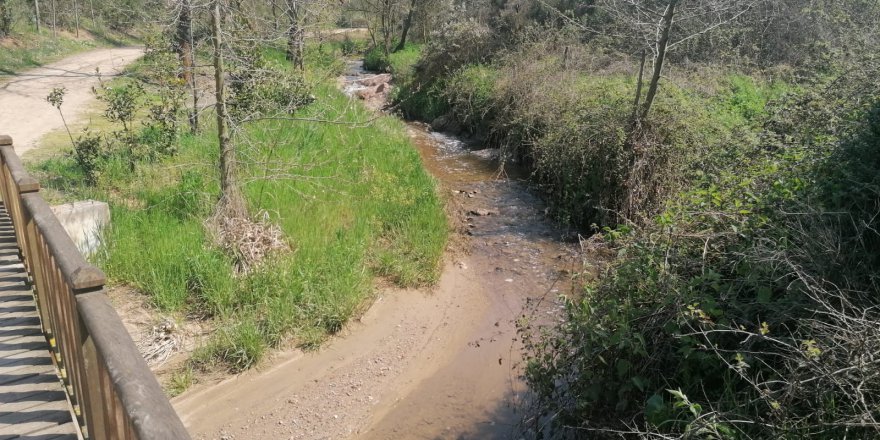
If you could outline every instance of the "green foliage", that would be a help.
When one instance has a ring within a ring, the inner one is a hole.
[[[195,312],[213,314],[230,294],[234,286],[231,261],[217,250],[209,249],[206,236],[200,222],[176,217],[176,208],[172,205],[165,204],[146,209],[135,210],[113,205],[113,226],[106,235],[107,250],[102,265],[114,279],[123,280],[149,294],[156,306],[165,311],[179,310],[192,300]]]
[[[429,85],[425,85],[411,80],[411,78],[396,79],[396,85],[392,90],[392,100],[397,105],[404,117],[411,119],[419,119],[430,122],[449,113],[450,106],[444,94],[445,87],[443,82],[436,82]]]
[[[470,65],[457,72],[448,79],[445,85],[445,95],[451,109],[452,116],[462,125],[464,129],[472,133],[480,133],[489,131],[492,126],[496,124],[495,120],[497,112],[493,107],[498,104],[495,100],[495,86],[499,76],[499,71],[488,66],[478,65]]]
[[[9,0],[0,0],[0,38],[6,37],[10,34],[12,30],[13,20],[13,16],[12,11],[9,4]]]
[[[122,124],[127,135],[131,132],[136,111],[140,106],[145,92],[143,86],[140,82],[133,81],[131,82],[125,82],[117,86],[105,87],[101,99],[107,104],[103,115],[111,122],[118,122]]]
[[[67,90],[63,88],[53,88],[53,89],[46,98],[46,101],[51,105],[60,111],[61,107],[63,103],[63,98]]]
[[[115,31],[122,32],[130,32],[145,21],[151,17],[151,13],[157,12],[157,5],[141,0],[115,0],[111,2],[101,2],[97,4],[96,12],[100,14],[101,20],[104,25]]]
[[[90,185],[97,185],[102,175],[114,176],[119,174],[107,170],[125,163],[129,173],[135,170],[138,163],[153,162],[176,153],[184,95],[183,84],[177,77],[177,69],[167,67],[176,63],[176,59],[161,42],[149,42],[146,57],[132,68],[139,72],[134,79],[117,80],[110,84],[103,83],[98,98],[106,104],[103,115],[107,121],[122,126],[109,136],[87,130],[76,139],[72,138],[73,148],[71,155]],[[46,99],[61,112],[64,89],[55,89]],[[137,126],[136,121],[141,121],[141,127]]]
[[[114,221],[106,236],[106,247],[98,260],[113,282],[131,285],[144,292],[160,310],[211,319],[220,330],[193,357],[193,367],[219,366],[238,372],[259,361],[267,349],[292,340],[305,347],[317,346],[328,334],[339,331],[373,293],[374,277],[381,276],[408,287],[436,282],[448,230],[443,208],[432,179],[423,171],[418,153],[411,147],[404,124],[391,118],[380,118],[369,125],[317,124],[277,120],[255,121],[243,127],[249,146],[242,154],[243,191],[251,211],[280,226],[293,249],[290,253],[277,255],[247,274],[235,274],[232,259],[214,246],[203,225],[219,197],[216,130],[210,126],[197,136],[185,135],[175,142],[176,154],[139,162],[133,173],[128,167],[127,157],[112,154],[96,159],[104,164],[93,183],[79,177],[80,185],[55,176],[79,176],[84,171],[70,158],[54,159],[38,166],[46,182],[72,195],[109,200]],[[329,119],[353,124],[373,117],[365,109],[350,106],[350,100],[328,82],[313,89],[322,104],[298,109],[296,117]],[[145,88],[144,102],[160,102],[160,91]],[[151,115],[135,110],[134,125]],[[271,69],[286,68],[269,63]]]
[[[264,355],[266,349],[259,330],[254,324],[252,320],[245,319],[236,325],[219,329],[214,338],[206,345],[198,349],[193,355],[192,359],[195,366],[205,368],[213,365],[217,362],[223,362],[231,372],[236,373],[244,371],[255,365]]]
[[[230,66],[229,93],[229,109],[236,119],[242,121],[270,113],[291,113],[312,102],[313,98],[301,74],[288,64],[270,58],[261,50],[254,49],[242,54],[238,62]]]
[[[731,74],[724,78],[723,84],[724,88],[717,94],[715,99],[721,111],[728,112],[740,119],[753,124],[760,124],[768,118],[767,103],[783,98],[784,94],[790,91],[791,86],[781,81],[762,81],[753,76],[749,76],[741,74]]]
[[[820,144],[805,145],[783,141],[773,146],[745,143],[704,157],[705,173],[696,174],[693,187],[671,198],[659,216],[641,229],[605,230],[618,257],[605,277],[587,286],[583,295],[566,299],[563,325],[539,330],[527,322],[521,324],[529,352],[526,378],[539,397],[541,412],[555,415],[551,437],[568,435],[588,427],[626,429],[623,424],[642,426],[650,433],[685,437],[696,435],[708,438],[835,438],[837,431],[825,429],[854,418],[877,417],[873,401],[862,404],[856,388],[872,381],[873,368],[860,368],[859,373],[846,379],[832,373],[848,366],[851,359],[873,350],[873,329],[879,318],[868,311],[877,307],[876,287],[878,236],[876,232],[878,148],[876,105],[864,111],[863,100],[871,87],[863,87],[861,96],[820,101],[804,95],[781,100],[759,113],[748,112],[748,100],[727,98],[730,105],[751,126],[780,114],[818,114],[784,125],[786,140],[817,139],[814,118],[828,111],[816,102],[834,102],[851,122],[836,125],[836,136],[823,136]],[[847,435],[857,438],[872,438],[873,427],[851,426]],[[779,124],[760,135],[764,142],[780,140]],[[755,96],[754,89],[734,88],[732,95]],[[843,76],[833,82],[838,85],[852,80]]]
[[[341,75],[345,73],[346,68],[346,64],[343,58],[343,50],[342,43],[330,41],[317,44],[307,44],[304,53],[304,61],[307,67],[305,74],[313,77],[322,79]]]
[[[405,78],[412,74],[412,72],[420,58],[421,54],[422,46],[417,44],[407,43],[407,45],[401,50],[390,53],[386,56],[381,47],[373,47],[367,50],[364,56],[364,69],[371,71],[384,72],[391,73],[397,77]]]
[[[97,183],[101,168],[104,162],[107,158],[107,153],[104,148],[105,143],[103,137],[99,134],[86,131],[74,141],[72,156],[76,164],[82,172],[88,184],[93,185]]]
[[[371,71],[383,72],[387,71],[389,64],[388,58],[384,54],[382,48],[378,46],[374,46],[366,51],[364,58],[364,69]]]
[[[367,44],[367,40],[363,39],[353,39],[346,35],[345,36],[340,44],[340,48],[343,56],[348,56],[365,53],[368,48]]]
[[[166,387],[171,398],[181,394],[191,387],[195,381],[193,369],[189,366],[187,366],[173,373],[172,374]]]
[[[490,29],[476,20],[464,17],[455,17],[439,29],[422,51],[422,56],[417,65],[414,74],[419,83],[428,84],[469,64],[480,63],[487,61],[492,51],[494,43]]]
[[[411,74],[421,56],[422,46],[417,44],[407,43],[403,49],[392,52],[388,57],[388,71],[396,76],[405,77]]]

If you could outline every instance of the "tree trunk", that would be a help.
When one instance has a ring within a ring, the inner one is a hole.
[[[0,0],[0,37],[4,37],[10,34],[12,29],[12,13],[9,8],[11,7],[6,0]]]
[[[391,41],[393,29],[392,22],[392,9],[391,0],[383,0],[381,18],[381,29],[383,40],[383,52],[386,57],[391,53]]]
[[[36,30],[39,35],[41,32],[41,21],[39,5],[39,0],[34,0]]]
[[[74,8],[75,22],[75,34],[76,38],[79,38],[79,12],[78,1],[74,0],[73,4]]]
[[[637,86],[634,100],[633,109],[631,117],[631,124],[635,127],[638,123],[638,113],[643,85],[643,76],[647,53],[643,48],[641,59],[639,71],[637,81]]]
[[[94,0],[89,0],[90,14],[93,26],[97,25],[96,17],[94,7]]]
[[[660,36],[656,43],[656,56],[654,60],[653,72],[641,115],[642,120],[646,119],[648,115],[656,95],[668,44],[671,29],[674,17],[674,10],[679,0],[671,0],[668,5],[664,13],[661,23]]]
[[[53,37],[57,38],[57,25],[56,4],[56,0],[52,0],[51,4],[52,16],[52,25]]]
[[[404,49],[406,44],[407,36],[411,26],[416,6],[417,0],[412,0],[408,14],[404,22],[400,41],[394,50],[396,52]]]
[[[193,101],[193,105],[189,115],[190,132],[194,134],[197,133],[199,128],[198,113],[198,92],[194,75],[195,61],[194,40],[192,24],[192,0],[183,0],[177,25],[176,34],[177,45],[182,68],[182,78],[187,85],[191,90]]]
[[[180,11],[177,22],[175,37],[175,41],[182,68],[182,72],[181,77],[187,84],[191,84],[193,67],[192,60],[192,46],[190,41],[192,24],[191,17],[191,0],[183,0],[180,5]]]
[[[298,0],[287,0],[287,14],[289,19],[288,40],[287,54],[286,58],[295,66],[301,70],[304,70],[303,57],[303,43],[304,35],[302,25],[300,21],[300,14]]]
[[[212,15],[213,38],[214,48],[215,88],[218,138],[220,153],[220,183],[221,195],[218,207],[218,213],[230,217],[241,217],[244,211],[244,206],[237,182],[236,175],[236,152],[229,135],[228,118],[225,96],[224,64],[222,51],[221,18],[220,0],[215,0]]]
[[[193,71],[191,77],[191,81],[190,85],[193,99],[193,105],[190,117],[191,132],[194,134],[198,133],[199,129],[199,91],[197,85],[196,78],[194,70],[196,65],[195,44],[193,28],[190,25],[189,30],[189,44],[191,49],[190,54],[190,66],[192,66]],[[190,20],[192,17],[192,6],[190,1],[189,5],[190,9]]]

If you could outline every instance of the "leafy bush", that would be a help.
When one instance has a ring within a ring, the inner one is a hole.
[[[389,62],[381,47],[375,46],[366,51],[364,58],[364,68],[369,71],[384,72],[389,68]]]
[[[445,84],[445,97],[451,109],[451,116],[470,133],[485,133],[493,126],[497,111],[494,109],[496,96],[494,88],[498,79],[498,71],[490,67],[481,65],[470,65],[457,72],[449,78]]]
[[[76,139],[73,147],[72,156],[77,166],[81,169],[88,184],[93,185],[97,183],[99,173],[103,163],[107,156],[107,153],[104,146],[105,144],[103,137],[99,134],[92,133],[87,131]]]
[[[698,175],[695,188],[673,197],[661,214],[641,229],[605,230],[618,257],[606,277],[588,286],[582,296],[566,299],[563,324],[545,328],[529,322],[520,323],[528,350],[527,379],[539,397],[531,420],[550,438],[602,436],[613,430],[654,438],[837,438],[844,430],[851,439],[876,437],[877,397],[859,391],[880,386],[877,368],[862,361],[880,347],[875,279],[878,272],[876,220],[879,161],[876,110],[864,111],[863,98],[873,95],[863,88],[861,95],[820,100],[793,96],[765,112],[771,123],[761,138],[773,144],[744,145],[705,157],[729,166],[722,172]],[[816,103],[833,102],[845,117],[825,126],[836,135],[815,137],[821,128],[812,122],[829,109]],[[787,120],[781,133],[773,115],[813,114],[798,121]]]
[[[390,53],[388,59],[388,71],[396,77],[404,78],[410,75],[420,59],[422,46],[417,44],[407,43],[405,47],[400,50]]]
[[[12,30],[13,16],[10,6],[6,0],[2,0],[0,3],[0,38],[6,37],[10,34]]]
[[[408,43],[403,49],[391,53],[386,56],[383,49],[378,46],[371,47],[366,52],[364,58],[364,69],[371,71],[392,73],[398,78],[403,79],[409,76],[414,66],[419,60],[421,53],[421,45]]]
[[[275,113],[291,113],[313,101],[313,97],[301,74],[290,67],[273,60],[267,59],[260,51],[251,51],[241,58],[240,63],[230,66],[229,95],[228,102],[231,114],[237,119],[241,121],[252,119],[260,115]]]
[[[364,53],[367,49],[367,40],[359,39],[351,39],[347,34],[345,36],[340,44],[341,51],[343,56],[349,56],[357,54]]]
[[[490,28],[471,18],[463,18],[461,19],[452,19],[434,33],[431,39],[424,49],[421,58],[415,68],[414,74],[417,81],[422,84],[430,84],[439,78],[452,73],[465,65],[483,62],[487,61],[493,44]]]

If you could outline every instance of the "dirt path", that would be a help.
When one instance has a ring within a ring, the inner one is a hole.
[[[266,369],[246,373],[218,384],[199,385],[172,402],[196,439],[332,439],[355,438],[382,439],[513,438],[525,387],[519,379],[521,358],[515,323],[530,302],[541,301],[552,307],[555,293],[565,288],[561,281],[576,259],[574,248],[559,241],[560,232],[544,218],[542,203],[520,181],[496,178],[497,164],[491,159],[493,151],[472,151],[461,142],[414,124],[409,130],[427,168],[450,195],[454,221],[462,225],[454,241],[460,247],[448,259],[438,286],[429,290],[385,290],[361,320],[349,325],[344,332],[316,353],[289,352],[280,354]]]
[[[98,84],[97,68],[102,78],[107,78],[117,75],[124,67],[144,54],[142,48],[111,48],[91,51],[75,55],[43,67],[31,70],[10,78],[0,80],[0,133],[12,136],[19,156],[37,147],[37,142],[46,134],[63,128],[63,122],[56,109],[46,102],[46,98],[53,88],[62,87],[67,90],[62,109],[69,125],[79,123],[95,98],[92,88]]]

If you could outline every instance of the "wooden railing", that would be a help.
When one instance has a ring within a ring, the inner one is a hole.
[[[90,439],[127,439],[150,440],[188,439],[189,435],[132,340],[104,291],[105,275],[85,260],[39,193],[39,183],[27,173],[13,148],[11,138],[0,135],[0,194],[13,223],[20,252],[34,289],[43,330],[54,352],[54,356],[84,437]]]

